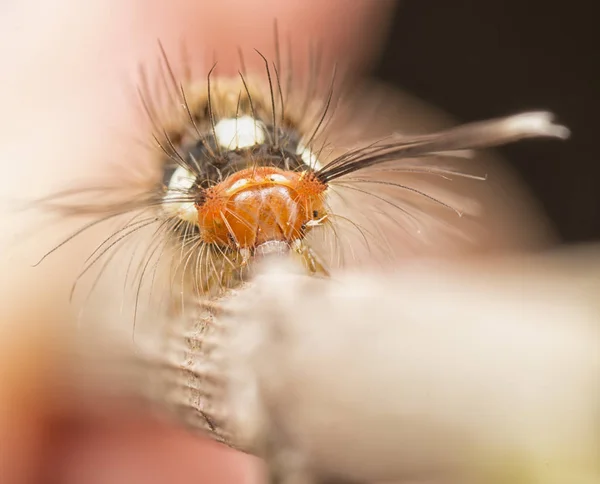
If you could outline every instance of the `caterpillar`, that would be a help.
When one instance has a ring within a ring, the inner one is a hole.
[[[469,124],[436,133],[410,136],[396,134],[360,143],[356,147],[338,146],[331,139],[331,125],[360,121],[361,114],[352,111],[352,96],[337,95],[335,68],[323,91],[318,52],[310,55],[308,77],[300,89],[290,66],[285,74],[278,47],[273,62],[259,52],[252,53],[261,61],[263,72],[247,72],[242,54],[238,77],[220,78],[214,65],[204,80],[197,82],[188,75],[178,78],[167,54],[161,46],[161,67],[154,91],[144,75],[137,93],[150,128],[154,150],[145,170],[133,182],[121,174],[119,183],[100,187],[74,188],[41,200],[63,214],[91,214],[101,216],[68,239],[94,225],[123,216],[129,217],[94,250],[81,274],[111,258],[127,242],[143,231],[153,233],[152,242],[147,246],[136,271],[137,292],[146,278],[154,279],[163,258],[169,260],[170,286],[180,281],[177,293],[194,293],[196,297],[219,294],[240,284],[247,277],[255,259],[268,253],[289,253],[298,259],[310,274],[328,275],[333,258],[341,266],[344,251],[355,258],[356,244],[389,253],[393,250],[383,234],[389,227],[401,230],[419,244],[422,226],[435,221],[435,211],[441,209],[463,216],[462,208],[411,182],[414,176],[484,180],[483,176],[452,168],[446,161],[474,149],[485,148],[532,137],[566,138],[568,130],[553,123],[550,112],[534,112]],[[73,203],[72,197],[85,194],[101,201]],[[328,240],[323,248],[314,240],[319,233]]]
[[[197,308],[210,308],[210,301],[236,289],[251,278],[256,261],[273,254],[294,259],[307,275],[325,278],[360,259],[374,259],[376,252],[391,259],[398,247],[393,238],[402,238],[403,245],[419,247],[443,233],[448,244],[462,235],[453,222],[463,217],[477,217],[477,207],[468,197],[427,183],[428,178],[451,183],[457,178],[485,184],[486,175],[462,168],[472,151],[530,138],[566,138],[570,133],[547,112],[529,112],[501,118],[471,123],[429,134],[392,133],[374,138],[360,136],[360,131],[379,110],[363,87],[340,86],[340,70],[334,66],[324,76],[318,49],[310,50],[305,76],[296,75],[290,58],[285,63],[277,42],[273,61],[259,51],[251,52],[258,68],[247,69],[248,58],[241,54],[237,76],[222,77],[216,63],[201,80],[194,77],[184,63],[180,73],[161,45],[160,67],[154,79],[142,70],[137,94],[140,110],[149,133],[144,142],[150,145],[146,157],[135,164],[123,159],[116,162],[117,175],[103,184],[97,181],[54,193],[37,202],[62,217],[91,216],[91,220],[52,249],[41,260],[102,223],[115,225],[91,253],[73,287],[96,269],[90,293],[108,269],[115,266],[124,280],[116,283],[116,292],[130,284],[133,289],[134,328],[145,300],[150,314],[160,312],[167,331],[174,332],[183,315],[185,329],[175,339],[181,344],[181,335],[204,323],[207,315],[197,316]],[[205,375],[198,373],[182,384],[192,395],[174,399],[200,419],[191,424],[218,435],[219,439],[235,445],[230,437],[218,433],[222,425],[205,404],[209,397],[197,395]],[[180,390],[183,364],[171,362],[166,355],[155,356],[155,361],[167,361],[167,381]],[[184,343],[184,351],[196,356],[204,352],[203,338],[197,334]],[[163,333],[166,352],[173,352],[172,341]]]

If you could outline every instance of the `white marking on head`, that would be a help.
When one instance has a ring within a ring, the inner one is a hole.
[[[178,166],[171,177],[169,181],[168,187],[169,191],[177,191],[182,192],[190,189],[194,184],[196,176],[184,167]]]
[[[221,120],[216,124],[214,130],[217,141],[221,147],[228,149],[235,149],[246,148],[254,145],[263,143],[265,140],[265,134],[264,125],[250,116],[242,116],[238,118],[229,118]]]
[[[275,173],[269,175],[268,180],[274,182],[287,182],[288,180],[285,176],[280,174]]]
[[[228,188],[226,192],[228,193],[232,193],[236,191],[249,183],[248,179],[243,178],[236,181],[232,186]]]
[[[181,220],[193,223],[197,222],[198,215],[193,201],[177,201],[185,197],[193,186],[195,182],[195,175],[185,168],[180,166],[175,171],[169,181],[167,192],[163,198],[164,203],[163,208],[168,214],[178,216]]]
[[[296,154],[300,155],[301,158],[305,164],[309,167],[314,170],[318,170],[323,167],[314,153],[308,148],[301,143],[299,143],[297,147]]]
[[[315,227],[323,225],[326,220],[328,219],[328,215],[327,214],[322,217],[318,219],[314,220],[311,220],[307,221],[305,225],[308,227]]]

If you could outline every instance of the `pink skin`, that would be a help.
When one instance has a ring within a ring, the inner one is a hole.
[[[0,152],[4,165],[0,185],[3,216],[14,207],[12,199],[28,200],[57,188],[68,181],[92,175],[109,156],[114,133],[127,126],[132,105],[124,102],[123,88],[140,62],[156,62],[156,39],[160,39],[168,50],[177,48],[182,37],[189,47],[191,66],[202,72],[207,66],[206,58],[218,49],[221,70],[237,67],[237,45],[244,45],[272,55],[272,20],[277,17],[282,35],[288,32],[292,39],[324,39],[332,54],[352,61],[353,70],[365,69],[384,36],[395,1],[345,0],[240,1],[222,0],[218,2],[137,0],[60,0],[53,2],[27,0],[3,4],[0,46],[2,76],[0,131]],[[12,276],[0,285],[0,298],[5,309],[0,326],[0,424],[0,480],[14,484],[46,482],[51,475],[63,483],[245,483],[258,482],[257,460],[179,431],[151,423],[137,411],[114,411],[110,419],[95,419],[85,415],[75,418],[75,424],[64,422],[77,411],[52,390],[52,376],[45,373],[54,367],[48,343],[68,313],[65,296],[79,264],[71,262],[87,250],[76,244],[68,253],[35,270],[30,267],[31,258],[17,254],[7,261],[2,260],[2,272]],[[25,223],[25,216],[5,222],[16,231]],[[31,242],[38,252],[49,242],[40,238]],[[306,43],[296,42],[292,45],[304,51]]]

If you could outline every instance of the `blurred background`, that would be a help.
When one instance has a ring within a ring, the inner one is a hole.
[[[572,138],[566,143],[524,143],[511,145],[498,150],[525,181],[542,205],[564,242],[596,241],[600,239],[600,166],[596,141],[600,127],[597,115],[600,110],[599,57],[600,34],[597,26],[596,1],[577,0],[566,3],[541,0],[509,0],[486,2],[475,0],[455,0],[450,2],[431,0],[405,0],[397,9],[388,41],[376,71],[377,76],[443,109],[461,121],[483,119],[530,109],[552,110],[572,131]]]

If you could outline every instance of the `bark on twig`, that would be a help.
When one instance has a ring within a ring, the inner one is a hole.
[[[287,459],[290,469],[301,467],[306,475],[360,482],[385,481],[455,483],[523,482],[527,483],[592,482],[600,477],[600,344],[600,258],[557,257],[546,259],[521,259],[482,264],[467,270],[458,266],[415,265],[392,277],[356,275],[330,281],[318,280],[281,271],[268,272],[229,304],[230,313],[220,320],[228,335],[222,341],[220,366],[227,388],[223,403],[228,410],[230,431],[244,446],[271,459]]]

